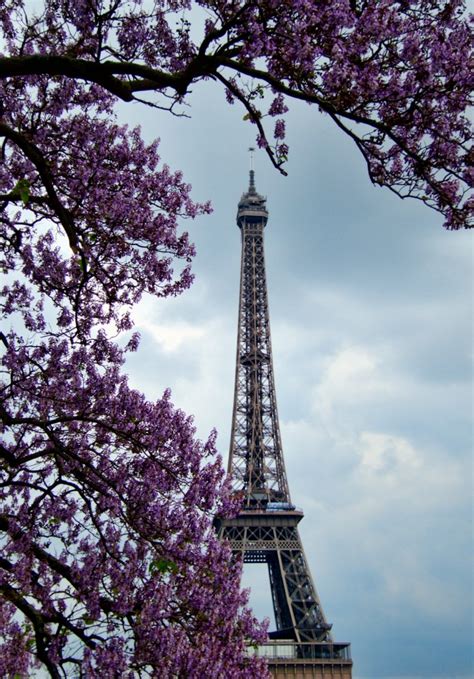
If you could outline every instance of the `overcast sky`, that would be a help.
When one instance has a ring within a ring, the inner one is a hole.
[[[472,462],[471,453],[472,239],[468,232],[447,233],[438,214],[413,201],[404,201],[369,183],[363,161],[351,143],[319,113],[306,105],[293,105],[287,126],[290,149],[289,178],[280,176],[261,151],[255,160],[257,191],[267,196],[270,216],[265,235],[273,349],[281,429],[292,499],[306,513],[300,531],[316,585],[336,640],[353,642],[354,679],[466,679],[474,676],[472,664]],[[203,439],[215,425],[221,452],[227,461],[233,397],[241,235],[234,221],[239,198],[248,186],[248,147],[254,143],[254,129],[242,120],[243,110],[225,105],[223,93],[211,83],[196,87],[189,121],[137,106],[124,106],[122,118],[141,125],[148,140],[160,136],[163,161],[183,170],[197,200],[212,199],[214,214],[185,225],[197,246],[194,287],[178,299],[142,302],[135,315],[142,338],[141,350],[127,363],[131,382],[154,400],[169,386],[176,405],[195,416],[197,431]],[[258,616],[271,614],[266,570],[246,568],[245,584],[254,586],[252,601]]]

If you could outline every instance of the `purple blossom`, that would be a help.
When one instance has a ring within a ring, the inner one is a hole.
[[[278,119],[275,124],[274,131],[274,138],[280,140],[285,138],[285,121],[282,119]]]

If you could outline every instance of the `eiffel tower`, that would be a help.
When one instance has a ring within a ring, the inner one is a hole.
[[[264,254],[264,231],[268,218],[265,198],[256,192],[254,171],[252,167],[248,190],[238,203],[237,224],[241,231],[242,248],[237,353],[231,440],[228,468],[234,492],[241,498],[241,510],[234,519],[217,519],[216,524],[220,538],[229,542],[234,553],[248,563],[261,563],[267,565],[277,630],[269,633],[269,643],[258,651],[266,656],[271,673],[278,678],[290,677],[351,679],[350,644],[334,642],[313,581],[298,531],[303,512],[292,503],[284,463],[277,408],[271,345],[269,313]]]

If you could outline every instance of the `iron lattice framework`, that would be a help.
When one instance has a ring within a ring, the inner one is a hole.
[[[273,371],[264,253],[264,229],[267,219],[265,201],[255,190],[253,172],[251,172],[249,192],[243,196],[239,206],[238,223],[242,231],[242,251],[238,333],[235,389],[229,467],[234,489],[244,493],[244,507],[264,506],[269,502],[290,502],[290,498],[284,465],[278,419]]]
[[[231,441],[228,470],[231,476],[234,491],[242,496],[242,508],[236,518],[217,521],[220,538],[228,540],[235,553],[240,553],[246,563],[267,563],[277,629],[269,637],[291,639],[295,642],[327,642],[333,644],[330,633],[331,626],[326,620],[309,569],[297,527],[304,514],[291,503],[282,450],[275,391],[264,253],[264,230],[268,217],[265,198],[256,192],[253,172],[251,169],[249,190],[242,197],[238,207],[237,223],[241,230],[242,248],[238,334],[234,402]],[[340,644],[342,649],[349,644]]]

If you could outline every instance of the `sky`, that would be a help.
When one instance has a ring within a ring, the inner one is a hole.
[[[269,221],[264,234],[277,397],[285,459],[293,502],[305,512],[300,531],[312,574],[336,640],[352,642],[353,679],[472,679],[472,604],[473,600],[472,559],[472,237],[469,232],[445,232],[440,215],[413,200],[401,200],[387,190],[373,187],[354,144],[314,108],[293,103],[287,122],[290,157],[286,179],[272,167],[264,152],[256,152],[255,163],[257,190],[268,198]],[[242,120],[243,110],[226,105],[223,92],[211,81],[195,87],[187,120],[137,105],[123,105],[120,119],[141,125],[146,139],[161,138],[161,158],[191,182],[195,200],[212,200],[214,214],[184,224],[197,248],[194,286],[178,299],[144,300],[135,311],[135,321],[143,339],[139,351],[126,363],[131,383],[155,400],[170,386],[175,405],[194,416],[198,434],[203,440],[214,426],[218,429],[218,446],[227,463],[233,399],[241,237],[235,221],[238,200],[248,187],[249,147],[254,144],[254,128]],[[244,585],[252,587],[251,602],[258,617],[272,616],[266,568],[248,566],[244,574]]]

